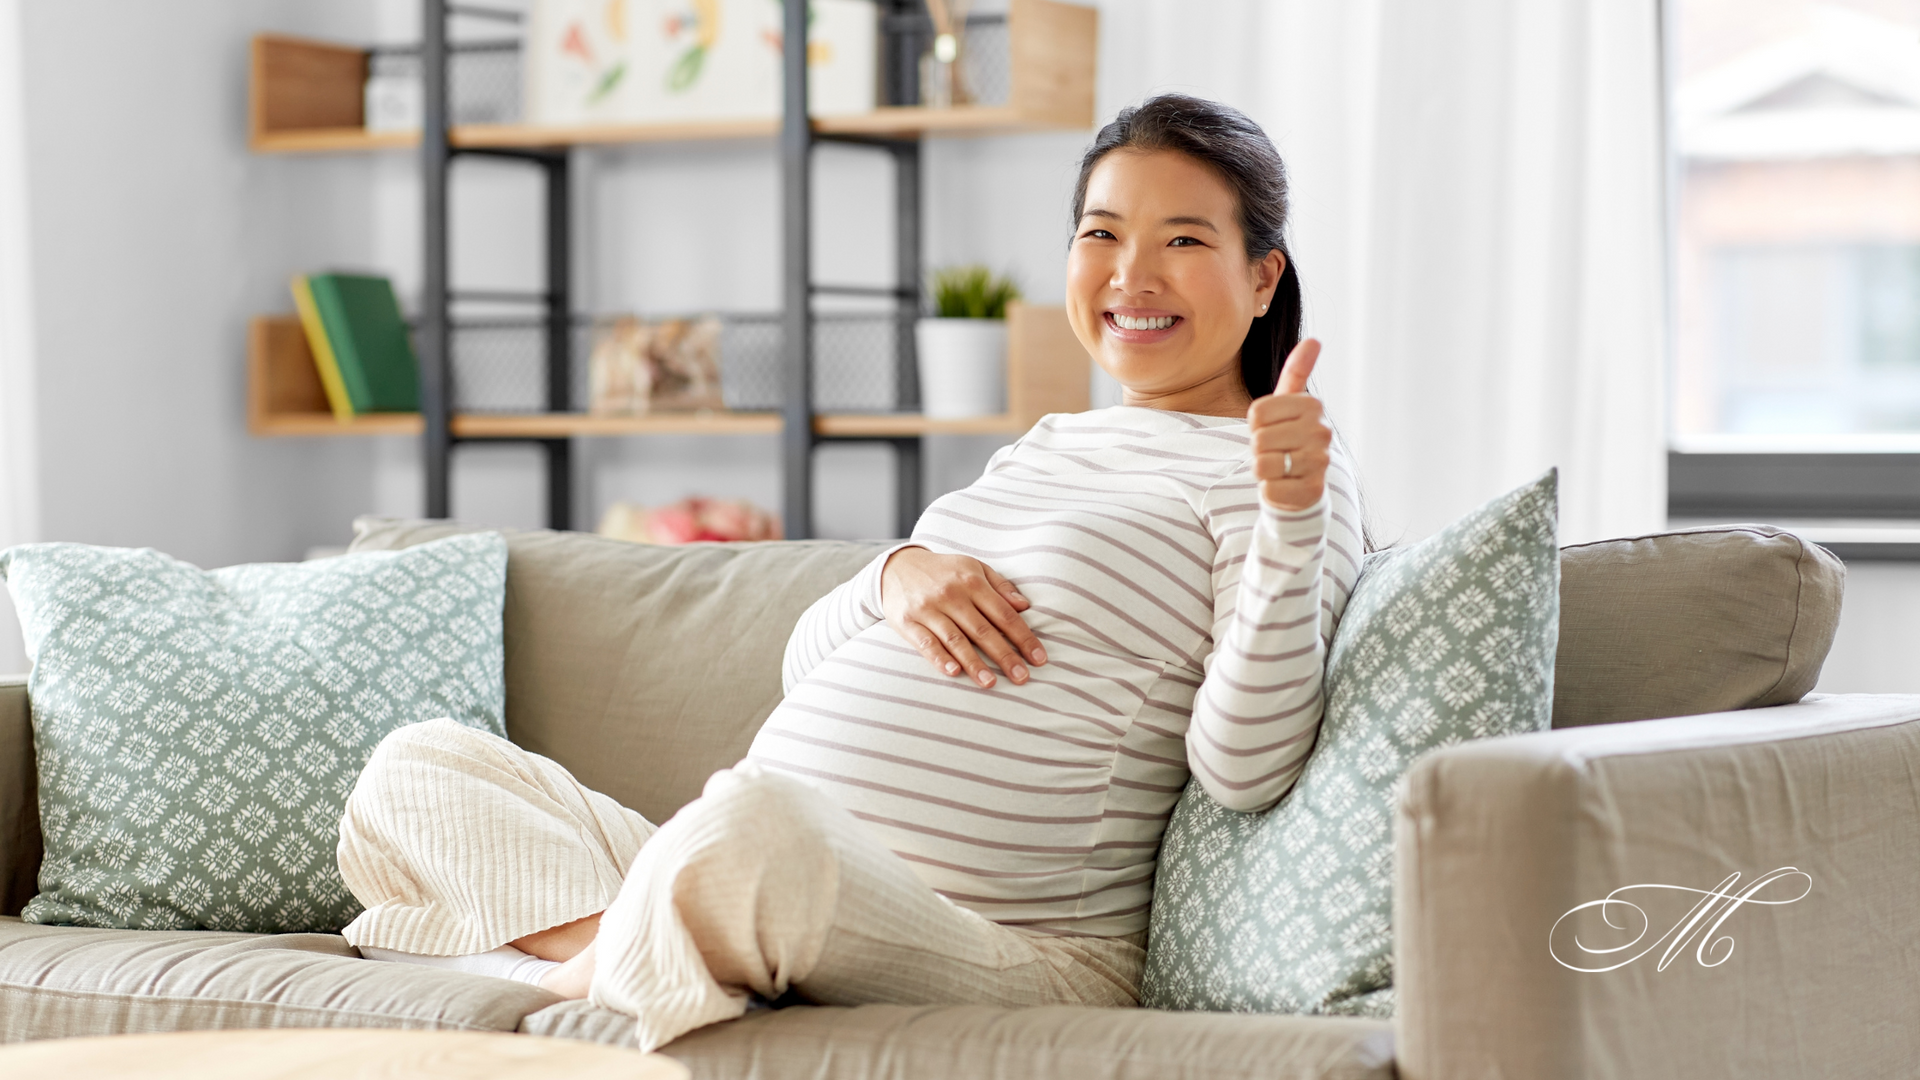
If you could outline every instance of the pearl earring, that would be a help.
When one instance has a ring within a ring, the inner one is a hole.
[[[1262,304],[1260,309],[1262,313],[1266,312],[1268,308],[1268,304]]]

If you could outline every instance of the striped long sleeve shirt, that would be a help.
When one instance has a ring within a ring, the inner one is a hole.
[[[1017,443],[997,453],[978,482],[938,499],[919,520],[909,543],[941,553],[974,556],[1014,582],[1033,605],[1022,615],[1049,655],[1024,686],[1002,678],[990,689],[937,671],[884,622],[879,588],[886,552],[803,614],[786,648],[786,695],[755,739],[748,758],[812,782],[866,823],[937,892],[996,921],[1065,934],[1124,936],[1145,930],[1158,845],[1176,801],[1191,775],[1227,807],[1250,812],[1274,805],[1296,781],[1319,729],[1326,650],[1359,570],[1359,513],[1351,471],[1336,441],[1324,499],[1304,512],[1285,512],[1261,502],[1251,471],[1246,421],[1133,407],[1047,416]]]

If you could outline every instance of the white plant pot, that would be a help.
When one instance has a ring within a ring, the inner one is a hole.
[[[923,318],[915,326],[922,414],[932,418],[957,418],[1000,415],[1006,413],[1007,323],[1001,319]]]

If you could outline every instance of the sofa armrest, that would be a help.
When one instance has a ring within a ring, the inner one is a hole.
[[[1847,695],[1758,710],[1546,732],[1458,745],[1423,757],[1408,771],[1396,815],[1395,913],[1399,1075],[1405,1080],[1554,1077],[1897,1075],[1920,1057],[1920,904],[1920,696]],[[1588,906],[1611,895],[1638,905]]]
[[[42,854],[42,842],[37,805],[37,776],[26,678],[22,676],[0,676],[0,916],[18,915],[36,891],[38,871]]]

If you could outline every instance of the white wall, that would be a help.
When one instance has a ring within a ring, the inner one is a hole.
[[[1855,562],[1849,565],[1842,620],[1816,689],[1822,692],[1920,693],[1920,564],[1904,563]]]
[[[349,158],[300,160],[254,156],[245,149],[247,41],[260,29],[350,38],[365,34],[371,9],[363,2],[302,3],[297,0],[178,0],[161,4],[109,0],[23,0],[18,7],[23,68],[4,74],[21,79],[30,253],[38,539],[154,547],[203,565],[298,558],[310,544],[344,541],[348,519],[368,502],[373,447],[348,440],[254,440],[244,430],[242,359],[247,315],[280,308],[288,274],[317,265],[362,259],[370,247],[370,162]],[[0,658],[0,667],[18,669],[18,655]]]
[[[318,35],[349,35],[365,26],[364,4],[188,0],[161,5],[109,0],[35,0],[24,5],[25,83],[38,393],[41,524],[44,538],[154,547],[206,564],[297,557],[312,543],[344,537],[346,518],[366,502],[371,447],[349,440],[255,440],[244,431],[244,339],[248,314],[281,309],[289,274],[318,265],[362,259],[370,247],[368,161],[351,158],[296,159],[252,155],[244,147],[247,41],[258,30],[273,28]]]

